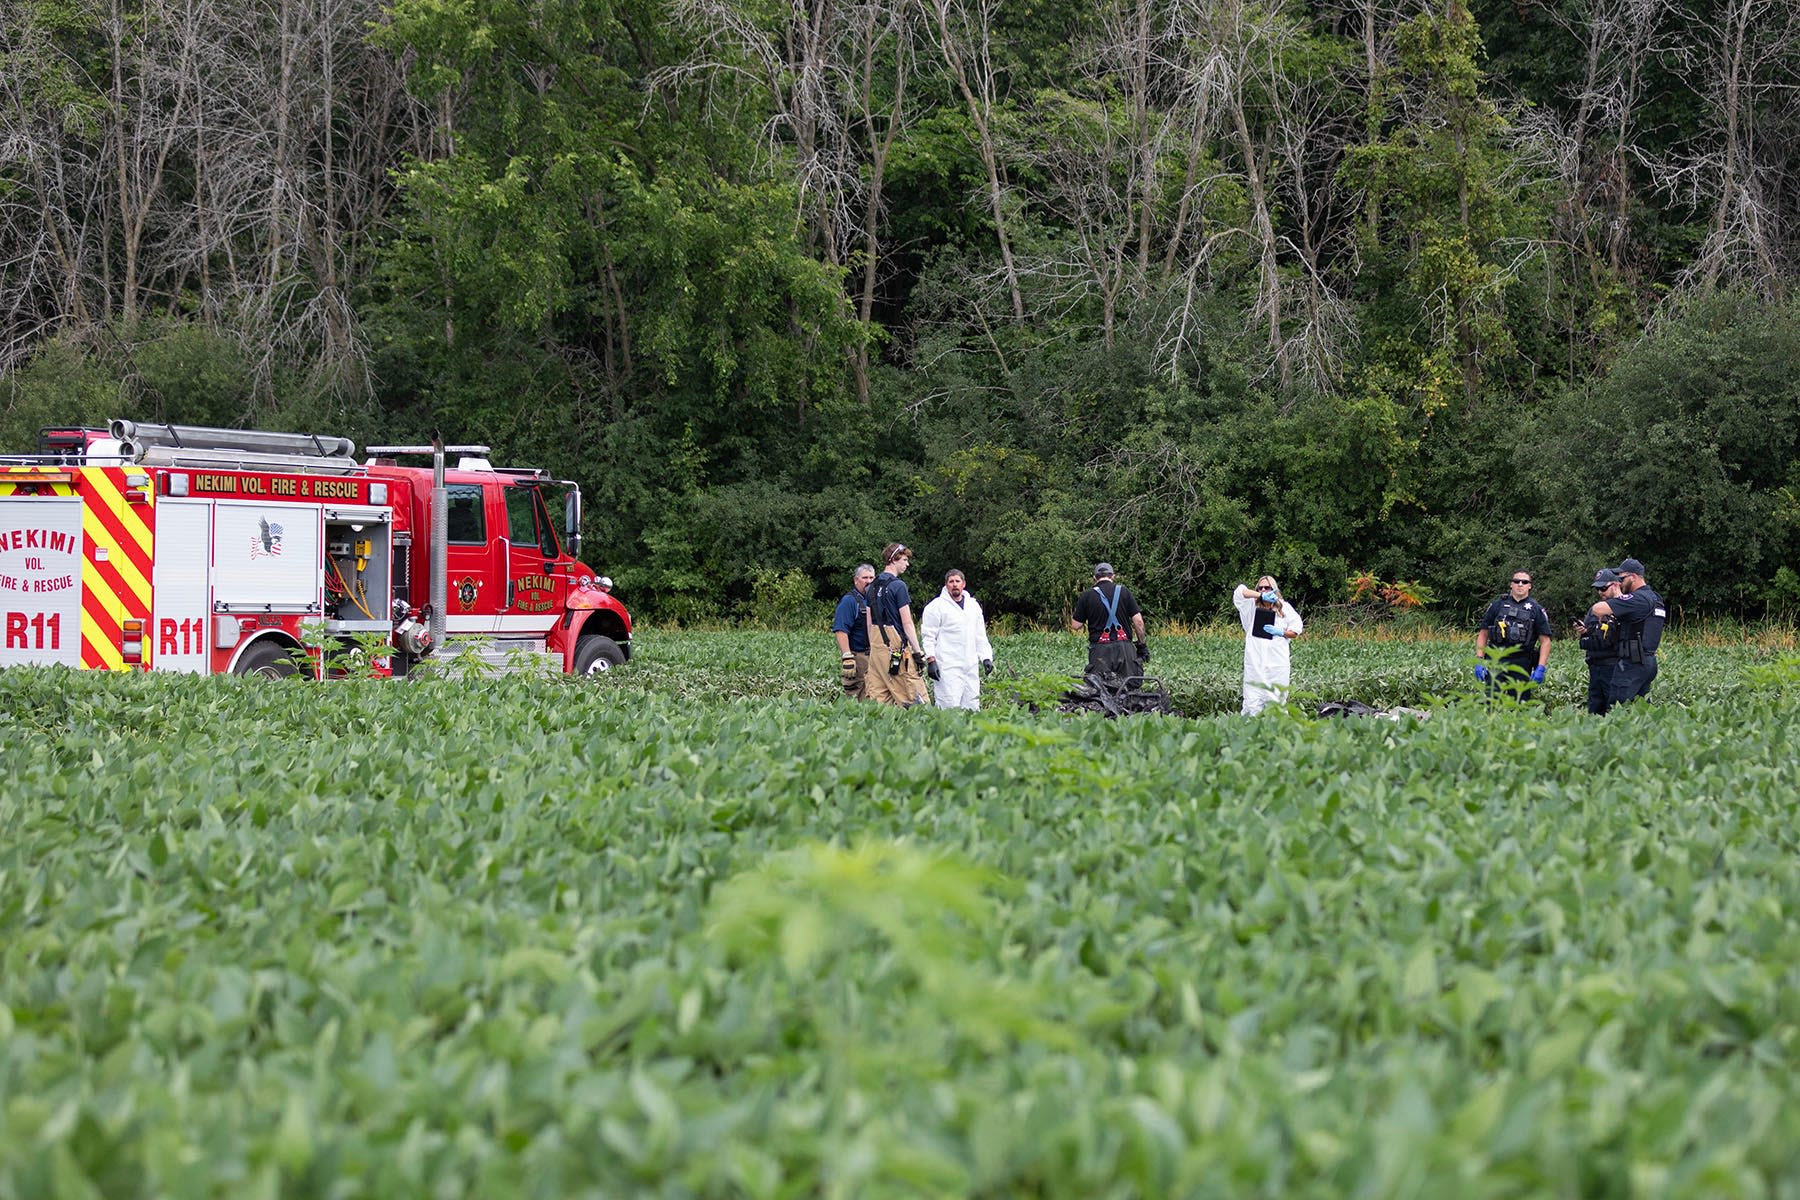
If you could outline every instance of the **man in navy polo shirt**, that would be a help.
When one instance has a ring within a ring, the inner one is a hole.
[[[859,564],[853,573],[853,588],[840,599],[835,611],[832,630],[840,652],[841,684],[846,695],[854,699],[867,698],[866,678],[869,655],[868,629],[865,614],[868,607],[866,593],[876,574],[872,564]]]

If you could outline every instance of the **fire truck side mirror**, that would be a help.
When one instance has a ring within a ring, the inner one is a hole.
[[[581,550],[581,497],[578,489],[571,488],[565,498],[565,542],[571,557],[579,557]]]

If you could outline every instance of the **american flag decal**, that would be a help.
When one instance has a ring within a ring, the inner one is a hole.
[[[250,558],[279,557],[282,553],[283,525],[272,524],[265,518],[259,516],[257,532],[251,537]]]

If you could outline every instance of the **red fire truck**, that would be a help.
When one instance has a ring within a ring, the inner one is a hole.
[[[283,675],[295,673],[309,645],[382,641],[393,674],[405,674],[426,655],[476,654],[496,666],[543,656],[568,673],[602,673],[629,660],[631,619],[606,580],[580,562],[580,488],[532,469],[492,467],[484,446],[370,446],[363,461],[343,438],[114,421],[107,429],[45,430],[37,455],[0,461],[0,665],[55,664],[94,669]]]

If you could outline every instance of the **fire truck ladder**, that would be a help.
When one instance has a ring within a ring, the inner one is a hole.
[[[366,469],[356,460],[354,443],[348,438],[320,435],[142,423],[115,419],[108,429],[123,459],[145,465],[198,468],[306,471],[337,474],[360,474]]]

